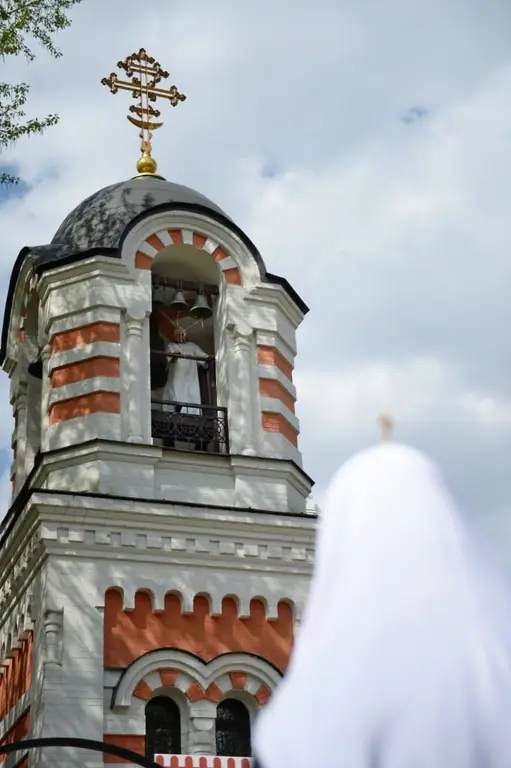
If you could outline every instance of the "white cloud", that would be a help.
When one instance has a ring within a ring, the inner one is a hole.
[[[488,0],[483,9],[477,0],[432,0],[426,4],[404,0],[318,0],[313,5],[302,0],[262,1],[255,5],[230,0],[146,1],[143,18],[135,0],[110,0],[106,3],[83,3],[77,8],[73,27],[60,37],[65,56],[57,62],[41,57],[34,66],[14,61],[11,76],[26,76],[34,82],[30,107],[35,115],[58,110],[62,122],[43,137],[17,144],[4,158],[19,163],[22,175],[32,186],[28,196],[0,205],[2,236],[0,276],[4,285],[15,256],[23,245],[48,242],[68,211],[94,190],[132,175],[138,153],[137,136],[124,118],[129,99],[125,93],[113,97],[99,84],[121,58],[144,44],[171,72],[172,79],[188,96],[186,103],[165,114],[166,125],[154,139],[155,154],[166,177],[197,188],[224,208],[257,243],[271,271],[286,276],[312,308],[298,336],[297,382],[306,470],[319,479],[319,495],[339,460],[376,437],[378,412],[388,408],[395,414],[397,435],[438,455],[460,496],[474,512],[500,519],[511,512],[507,477],[511,443],[511,408],[508,328],[511,324],[511,238],[508,219],[511,154],[511,59],[508,36],[511,7],[498,0]],[[399,119],[413,106],[425,107],[427,114],[409,126]]]

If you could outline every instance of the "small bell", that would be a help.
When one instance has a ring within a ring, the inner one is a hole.
[[[207,297],[203,291],[199,291],[197,295],[193,306],[190,311],[190,315],[196,320],[205,320],[211,317],[213,313],[208,301]]]
[[[175,293],[169,307],[172,311],[178,314],[184,314],[188,312],[189,308],[184,296],[183,290],[178,289]]]

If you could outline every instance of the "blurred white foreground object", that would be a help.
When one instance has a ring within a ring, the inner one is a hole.
[[[507,768],[511,768],[511,595],[507,581],[459,512],[435,465],[418,451],[386,441],[391,427],[387,425],[383,443],[352,458],[337,474],[330,486],[320,520],[315,571],[305,614],[286,678],[259,719],[254,748],[264,768]]]

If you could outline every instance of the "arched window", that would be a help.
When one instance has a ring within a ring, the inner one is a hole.
[[[247,757],[251,756],[251,739],[250,716],[246,706],[240,701],[236,699],[226,699],[218,704],[216,720],[216,752],[218,756],[242,756]]]
[[[215,339],[216,310],[223,272],[210,254],[192,245],[181,245],[163,248],[154,259],[151,267],[152,283],[152,310],[150,318],[151,404],[152,438],[165,448],[213,453],[229,453],[226,407],[218,406],[216,378],[217,339]]]
[[[165,696],[157,696],[148,702],[145,709],[146,731],[146,755],[151,758],[156,754],[181,754],[181,722],[179,706],[171,699]]]

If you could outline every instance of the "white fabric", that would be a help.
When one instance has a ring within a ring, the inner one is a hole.
[[[316,568],[305,613],[287,676],[259,719],[254,748],[264,768],[473,768],[511,768],[511,599],[508,582],[457,510],[435,466],[421,454],[404,446],[385,444],[355,456],[335,477],[329,490],[318,536]]]
[[[200,404],[201,400],[198,370],[198,365],[206,366],[206,362],[176,357],[169,365],[167,382],[163,388],[162,400],[167,401],[174,401]],[[166,346],[167,353],[171,355],[188,355],[205,358],[206,354],[196,343],[187,341],[180,343],[169,341]],[[201,413],[200,409],[191,407],[183,407],[180,413],[197,414]],[[164,406],[164,410],[168,410],[170,406]]]

